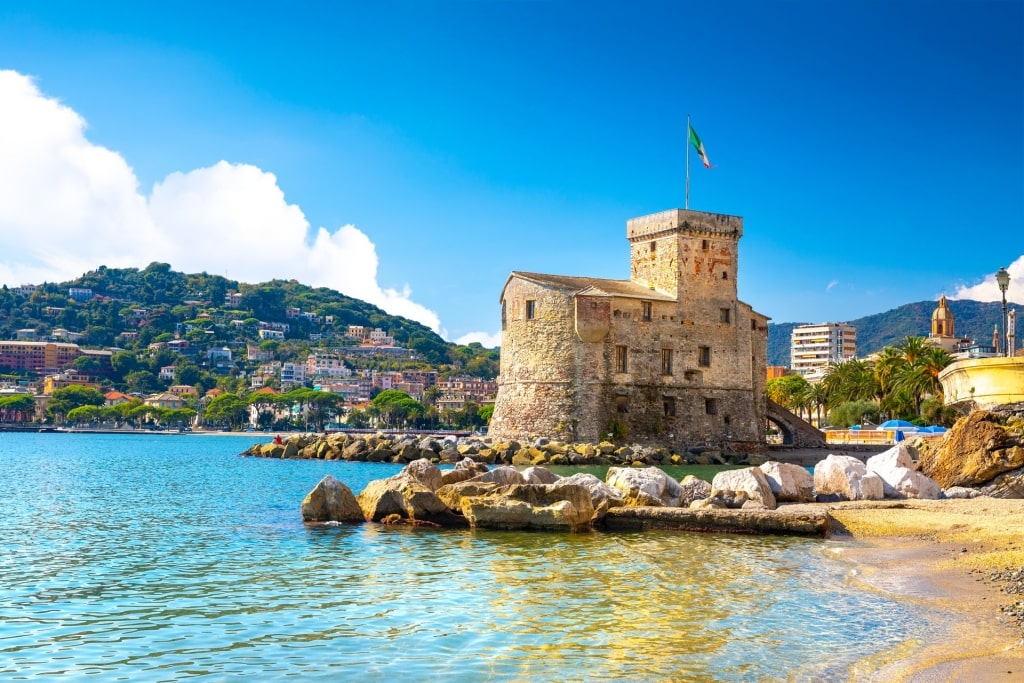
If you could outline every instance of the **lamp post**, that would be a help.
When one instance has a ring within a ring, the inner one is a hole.
[[[1006,292],[1009,284],[1010,276],[1005,267],[1001,267],[999,271],[994,275],[1002,296],[1002,312],[1001,325],[1003,332],[1003,339],[1004,355],[1008,355],[1006,340],[1005,336],[1006,332]]]

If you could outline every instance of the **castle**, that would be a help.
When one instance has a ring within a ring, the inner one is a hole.
[[[511,272],[501,294],[502,345],[498,395],[488,433],[499,439],[557,438],[565,441],[598,442],[612,436],[635,443],[680,446],[709,445],[756,449],[764,446],[767,318],[737,299],[738,244],[743,230],[742,217],[676,209],[628,220],[627,231],[631,255],[630,280],[621,280]]]

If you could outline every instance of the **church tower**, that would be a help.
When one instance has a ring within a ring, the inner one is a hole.
[[[932,314],[931,323],[931,336],[939,338],[947,338],[955,336],[955,321],[954,316],[947,303],[944,293],[939,299],[938,306]]]

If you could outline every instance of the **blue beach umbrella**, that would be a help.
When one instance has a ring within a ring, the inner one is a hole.
[[[904,420],[889,420],[876,427],[880,430],[889,429],[904,429],[902,428],[916,429],[916,425]]]
[[[920,432],[928,433],[939,434],[947,432],[947,429],[945,427],[938,425],[930,425],[919,429]]]

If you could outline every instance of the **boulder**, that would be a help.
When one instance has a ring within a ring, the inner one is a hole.
[[[479,483],[495,483],[501,485],[521,485],[526,483],[521,473],[513,467],[509,466],[500,466],[474,477],[468,481]]]
[[[343,483],[339,481],[331,475],[326,475],[305,498],[301,505],[301,514],[304,522],[365,522],[363,512],[353,492]]]
[[[951,487],[951,488],[944,490],[942,497],[949,499],[969,499],[979,497],[983,495],[979,490],[968,487]]]
[[[711,497],[736,500],[728,507],[742,507],[746,500],[739,501],[738,493],[745,493],[748,500],[754,501],[762,505],[767,509],[775,509],[777,505],[775,497],[764,473],[761,469],[753,467],[743,469],[722,471],[716,474],[711,484]]]
[[[665,506],[674,507],[679,505],[683,493],[680,484],[656,467],[636,468],[610,467],[606,476],[606,484],[623,492],[625,506]]]
[[[782,463],[771,461],[760,464],[759,469],[764,473],[770,488],[777,502],[810,502],[814,500],[814,479],[811,473],[804,467],[791,463]]]
[[[426,458],[414,460],[403,468],[402,473],[407,473],[429,489],[434,492],[443,485],[442,478],[442,474],[439,468]]]
[[[462,512],[473,528],[512,530],[540,530],[579,531],[589,529],[594,512],[589,492],[583,486],[561,485],[512,485],[500,487],[488,493],[475,496],[466,496],[461,499]]]
[[[709,498],[711,494],[711,484],[692,475],[688,474],[679,482],[682,493],[679,503],[679,507],[688,507],[692,506],[693,502]]]
[[[997,414],[986,411],[975,411],[960,419],[938,444],[923,447],[920,452],[920,471],[935,481],[944,489],[956,486],[980,486],[992,480],[999,474],[1024,467],[1024,436],[1019,429],[1007,428]]]
[[[555,485],[564,485],[581,486],[587,489],[590,494],[596,517],[602,516],[609,509],[623,505],[625,497],[620,490],[608,485],[593,474],[579,472],[567,477],[561,478]]]
[[[345,445],[342,454],[342,459],[349,461],[360,461],[365,460],[369,448],[365,440],[359,439],[354,439]]]
[[[985,484],[977,488],[978,494],[989,496],[995,498],[1024,498],[1024,468],[1021,468],[1000,474]]]
[[[396,514],[399,518],[430,522],[446,526],[466,526],[466,520],[454,512],[432,491],[408,473],[403,472],[385,479],[371,481],[357,498],[366,521],[378,521]]]
[[[446,471],[442,471],[442,485],[450,484],[468,480],[481,474],[487,473],[488,469],[486,465],[476,462],[468,457],[456,463],[454,468]]]
[[[479,482],[462,481],[446,484],[438,489],[435,493],[442,502],[452,511],[461,512],[461,498],[469,496],[477,496],[487,494],[499,488],[498,484],[491,482]]]
[[[883,483],[878,475],[868,472],[865,464],[855,457],[830,454],[814,467],[814,483],[818,502],[833,502],[845,500],[883,500]]]
[[[898,442],[895,446],[868,459],[866,463],[867,470],[878,475],[883,480],[883,495],[887,498],[903,498],[936,499],[941,496],[942,490],[935,481],[914,469],[914,464],[910,454],[908,444]]]
[[[524,482],[528,484],[553,484],[562,478],[558,475],[543,467],[528,467],[521,472]]]

